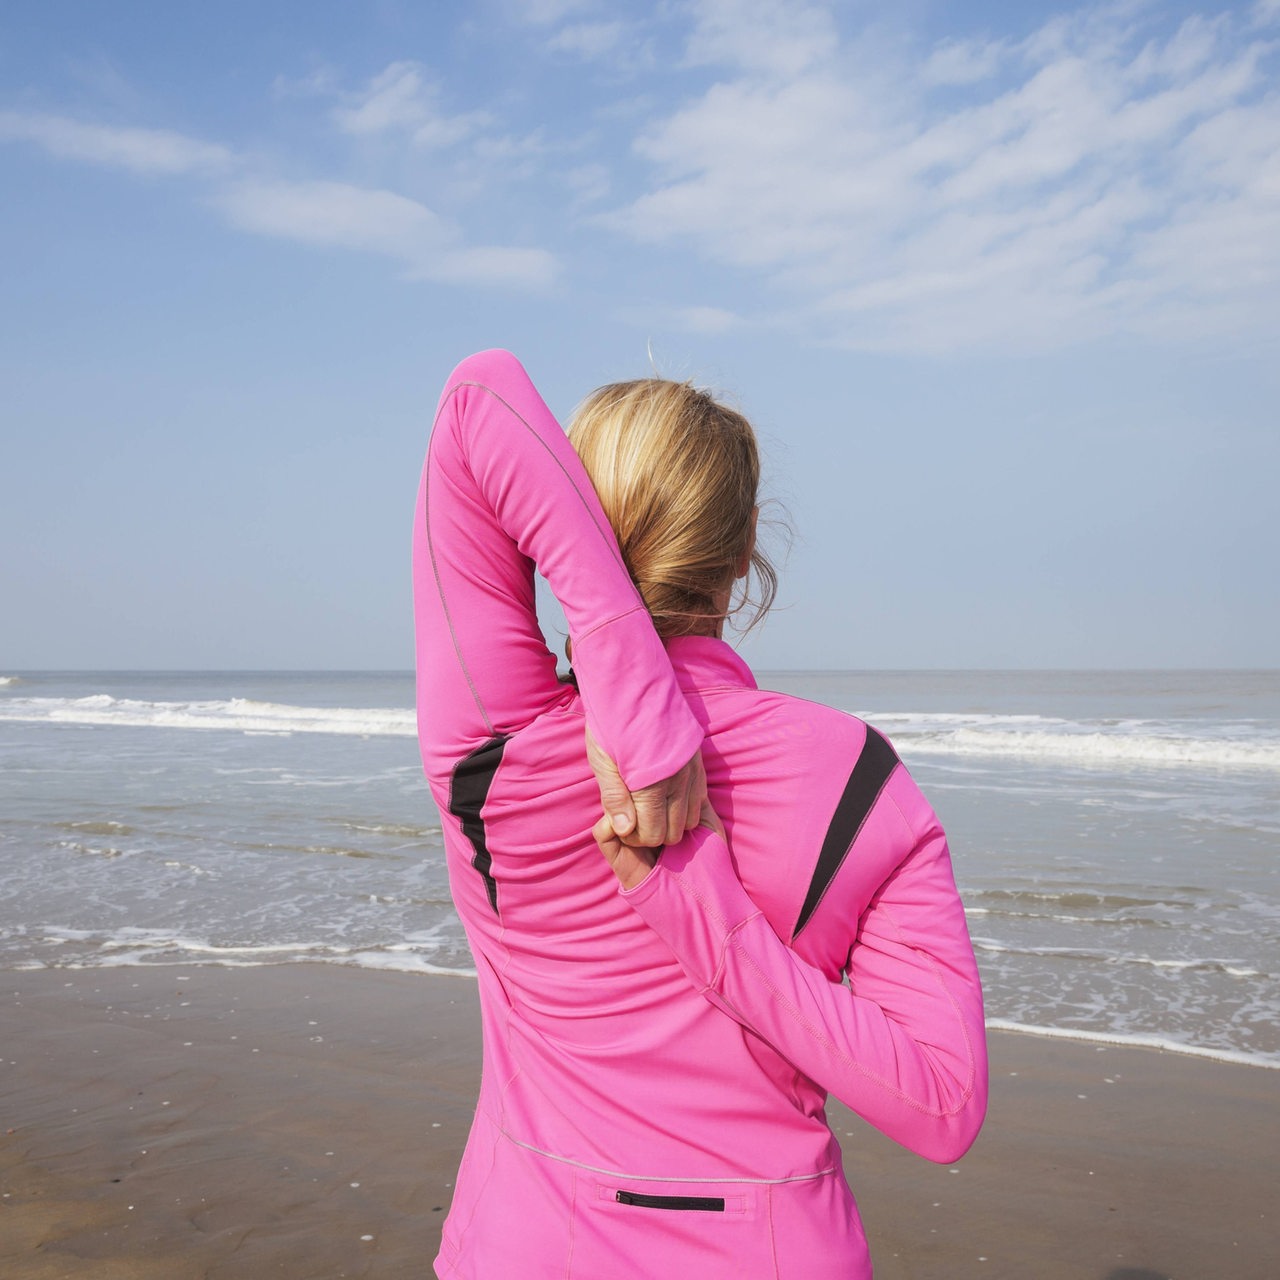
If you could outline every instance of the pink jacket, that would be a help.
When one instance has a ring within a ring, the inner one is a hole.
[[[815,1280],[870,1276],[865,1239],[823,1108],[828,1090],[889,1136],[934,1161],[956,1160],[974,1140],[986,1107],[986,1063],[980,985],[939,822],[884,738],[848,714],[757,688],[748,668],[726,644],[707,638],[658,641],[579,460],[517,361],[502,351],[464,360],[446,385],[430,443],[414,528],[419,732],[427,775],[442,816],[451,883],[479,973],[485,1054],[479,1103],[436,1264],[441,1277],[792,1277]],[[712,802],[726,825],[728,845],[702,829],[667,850],[639,888],[622,893],[589,834],[601,808],[582,743],[586,723],[635,789],[672,773],[702,744]],[[559,680],[534,615],[534,564],[564,604],[580,692]]]

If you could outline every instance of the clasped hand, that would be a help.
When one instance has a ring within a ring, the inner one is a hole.
[[[641,883],[655,863],[655,849],[681,839],[686,832],[701,824],[724,836],[723,828],[707,800],[706,776],[699,750],[675,775],[633,792],[627,786],[614,762],[587,731],[586,737],[587,755],[600,790],[603,816],[593,829],[593,836],[625,890]]]

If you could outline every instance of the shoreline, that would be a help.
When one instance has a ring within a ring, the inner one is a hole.
[[[238,961],[198,959],[130,960],[115,964],[73,963],[63,965],[21,964],[11,968],[0,966],[0,991],[4,987],[3,975],[41,973],[78,975],[110,972],[120,969],[154,971],[174,970],[186,973],[212,970],[236,972],[281,969],[300,965],[392,974],[400,977],[447,981],[476,981],[475,969],[454,969],[423,963],[418,965],[395,963],[368,964],[342,959],[317,957],[314,947],[304,947],[288,957],[265,960]],[[1010,1035],[1120,1049],[1139,1049],[1230,1065],[1280,1071],[1280,1056],[1251,1054],[1242,1050],[1183,1043],[1169,1038],[1138,1034],[1134,1035],[1083,1028],[1067,1028],[1021,1023],[996,1016],[986,1019],[988,1034]],[[260,950],[277,953],[288,948],[268,945]],[[240,953],[254,948],[231,948]]]
[[[1280,1070],[1280,1059],[1251,1055],[1239,1050],[1209,1048],[1157,1037],[1134,1036],[1072,1028],[1042,1027],[996,1018],[986,1021],[987,1033],[1074,1042],[1108,1048],[1146,1050],[1235,1066],[1250,1067],[1265,1070]]]
[[[287,1278],[428,1276],[478,1087],[480,1033],[474,980],[295,962],[265,967],[161,966],[3,971],[0,984],[0,1273],[11,1280],[220,1280],[268,1274]],[[1010,1030],[990,1034],[992,1090],[988,1121],[971,1154],[954,1166],[934,1166],[898,1148],[834,1102],[828,1110],[872,1246],[878,1280],[958,1280],[1035,1275],[1043,1280],[1151,1280],[1213,1276],[1258,1280],[1273,1273],[1277,1227],[1274,1194],[1280,1144],[1280,1076],[1262,1064]]]

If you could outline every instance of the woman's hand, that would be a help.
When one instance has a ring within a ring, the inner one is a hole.
[[[609,819],[612,836],[631,848],[647,849],[675,842],[698,824],[707,793],[705,773],[700,750],[673,776],[632,793],[623,780],[615,763],[596,742],[588,729],[586,736],[587,755],[599,787],[603,811]]]
[[[594,826],[592,834],[601,852],[617,877],[623,890],[635,888],[644,881],[656,862],[656,851],[651,848],[632,847],[624,844],[616,835],[610,817],[604,814]]]
[[[634,847],[624,844],[616,835],[610,818],[606,814],[596,824],[592,832],[594,839],[625,891],[642,884],[656,863],[657,851],[652,848]],[[698,825],[706,827],[725,839],[724,827],[708,801],[704,800],[700,808]]]

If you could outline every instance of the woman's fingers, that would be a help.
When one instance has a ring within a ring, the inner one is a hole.
[[[675,775],[634,792],[629,790],[615,763],[596,742],[588,730],[586,736],[587,755],[599,788],[603,811],[610,817],[613,834],[632,847],[650,848],[678,841],[686,831],[698,825],[702,804],[706,797],[706,777],[701,755],[698,751]]]
[[[657,862],[653,848],[631,846],[620,839],[610,816],[605,813],[592,828],[592,837],[624,889],[631,889],[642,883]],[[685,824],[690,813],[694,818],[688,829],[701,825],[713,831],[723,840],[727,838],[723,824],[706,797],[705,776],[691,782],[682,793],[685,802],[683,806],[668,806],[667,814],[670,821],[678,823],[673,836],[667,843],[675,843],[685,835]],[[691,802],[696,793],[702,796],[695,809]],[[698,757],[697,770],[701,773],[701,761]]]
[[[586,735],[586,747],[588,760],[597,781],[604,813],[610,817],[613,831],[624,836],[630,833],[637,825],[637,815],[631,794],[613,760],[596,742],[588,729]]]
[[[634,794],[637,817],[636,831],[628,843],[651,845],[676,843],[689,830],[697,825],[702,801],[706,795],[705,771],[699,751],[671,778]]]
[[[705,770],[700,751],[690,763],[694,766],[690,773],[684,822],[684,830],[691,830],[697,826],[702,812],[708,798]]]
[[[615,834],[611,818],[606,814],[597,821],[592,831],[592,835],[602,852],[608,857],[611,848],[620,844]]]
[[[606,814],[593,826],[592,835],[606,860],[624,889],[631,889],[643,882],[655,864],[656,859],[653,850],[645,848],[633,848],[624,844],[616,837],[610,818]]]
[[[705,774],[700,753],[691,758],[680,772],[671,779],[666,803],[664,843],[676,843],[685,833],[698,825],[701,805],[706,793]]]
[[[709,800],[704,800],[701,807],[699,823],[697,824],[708,828],[718,835],[722,841],[727,841],[725,829],[721,820],[712,807]]]

